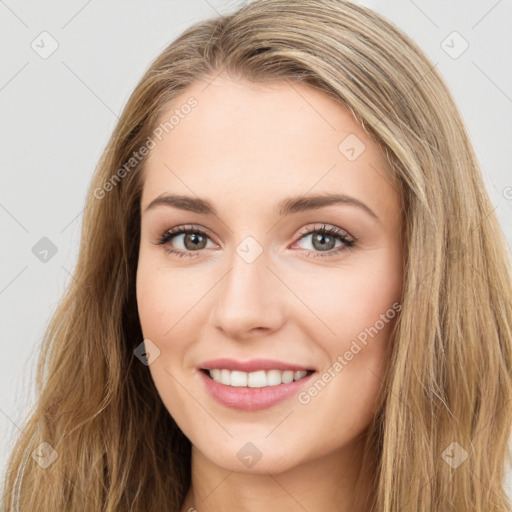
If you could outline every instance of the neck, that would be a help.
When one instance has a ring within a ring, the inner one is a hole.
[[[321,510],[325,512],[362,512],[368,510],[372,493],[369,471],[362,468],[361,456],[363,448],[361,441],[349,449],[345,448],[314,460],[310,460],[281,473],[238,473],[218,467],[192,445],[192,465],[191,484],[180,512],[216,512],[220,510],[243,512],[254,512],[264,510],[285,510],[289,512],[304,512],[304,510]]]

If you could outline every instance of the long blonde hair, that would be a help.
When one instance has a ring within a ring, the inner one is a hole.
[[[173,100],[197,79],[212,79],[221,72],[258,82],[299,81],[321,90],[345,106],[386,154],[402,192],[404,215],[404,281],[402,305],[380,403],[368,432],[365,457],[375,459],[374,485],[377,496],[370,510],[386,512],[511,511],[503,486],[512,421],[512,280],[506,243],[484,185],[479,166],[458,109],[434,65],[411,39],[374,11],[344,0],[256,0],[227,15],[200,22],[185,31],[154,60],[133,92],[104,151],[93,178],[85,209],[78,261],[72,278],[45,334],[37,372],[38,399],[11,456],[5,480],[3,506],[8,511],[178,511],[190,483],[190,443],[164,407],[146,367],[134,358],[134,350],[142,340],[134,288],[140,238],[140,201],[145,158],[124,172],[118,172],[144,144]],[[46,469],[29,456],[43,442],[59,455]]]

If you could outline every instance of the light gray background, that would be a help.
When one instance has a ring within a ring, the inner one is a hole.
[[[144,70],[163,48],[192,23],[211,16],[232,11],[240,2],[213,0],[122,0],[104,0],[44,2],[0,0],[2,64],[0,69],[1,147],[0,227],[1,231],[0,302],[1,349],[0,370],[0,476],[13,441],[34,398],[34,369],[41,339],[51,315],[72,273],[77,254],[85,196],[94,169],[121,110]],[[461,110],[484,173],[487,187],[508,242],[512,247],[512,67],[512,0],[361,0],[362,4],[381,12],[406,32],[426,51],[446,80]],[[58,49],[44,60],[30,47],[45,30],[58,42]],[[31,249],[43,237],[49,237],[59,251],[45,263],[36,258]],[[512,472],[508,472],[507,491],[512,495]],[[454,58],[464,48],[465,40],[469,46],[465,52]]]

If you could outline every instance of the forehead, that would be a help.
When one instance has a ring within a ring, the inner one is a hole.
[[[146,164],[142,204],[146,205],[155,197],[164,192],[210,197],[216,202],[231,199],[247,204],[256,201],[259,205],[276,200],[279,196],[327,192],[349,193],[369,202],[379,200],[381,210],[396,208],[397,192],[392,183],[390,166],[380,148],[357,123],[348,109],[320,90],[295,82],[280,82],[269,84],[256,84],[246,81],[219,77],[211,82],[196,82],[176,98],[161,119],[160,130],[153,138],[156,145],[150,152]],[[191,103],[191,97],[196,102],[193,108],[185,107]]]

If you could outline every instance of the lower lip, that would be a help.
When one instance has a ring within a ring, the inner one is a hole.
[[[289,383],[257,388],[243,387],[235,387],[219,383],[212,379],[203,371],[199,370],[200,377],[203,381],[207,390],[216,401],[225,406],[234,409],[248,411],[261,410],[272,406],[298,393],[299,389],[317,372],[314,372],[299,380]]]

